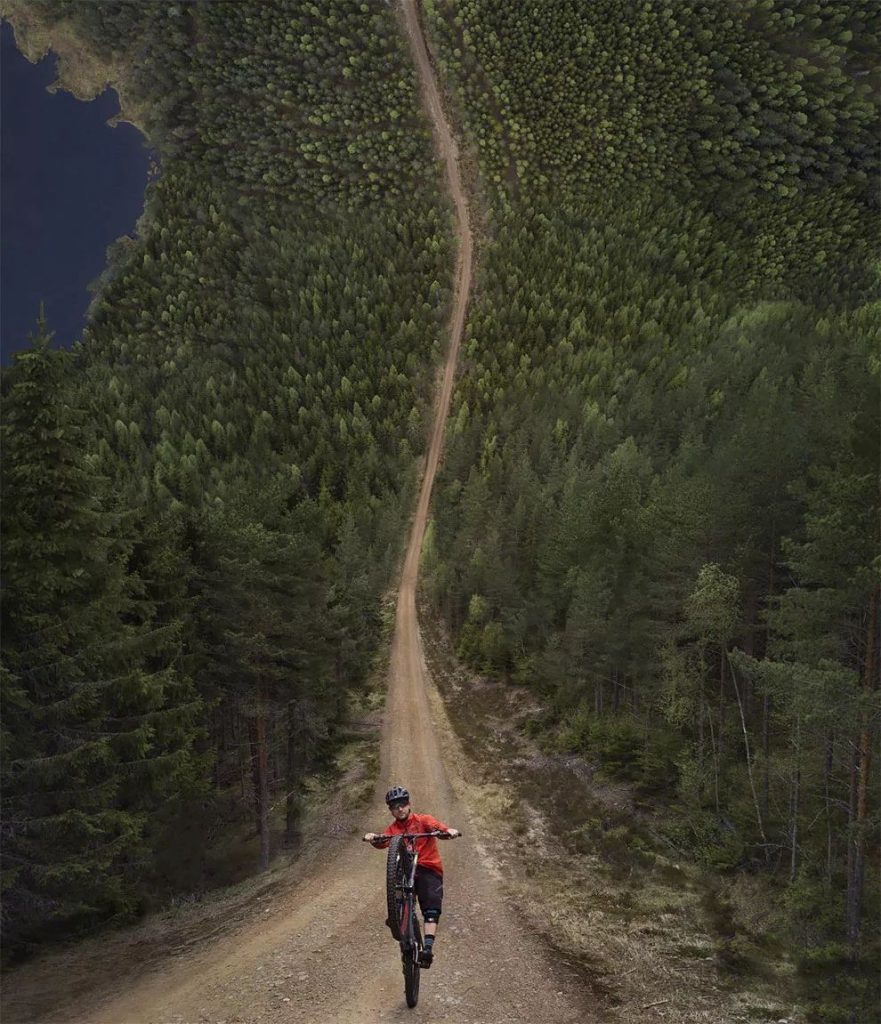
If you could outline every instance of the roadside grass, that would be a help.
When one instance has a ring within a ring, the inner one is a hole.
[[[717,875],[686,859],[665,840],[658,812],[638,800],[634,786],[600,778],[600,773],[582,758],[553,752],[552,742],[541,749],[534,724],[543,711],[529,691],[474,675],[460,665],[436,618],[423,607],[420,619],[426,656],[438,693],[436,700],[455,731],[448,763],[458,766],[453,784],[473,814],[479,848],[498,877],[512,906],[557,950],[562,960],[579,970],[608,1009],[608,1019],[664,1020],[675,1024],[780,1021],[797,1024],[806,1020],[794,997],[795,966],[771,940],[770,904],[758,879]]]

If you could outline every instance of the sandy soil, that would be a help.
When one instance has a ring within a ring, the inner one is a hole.
[[[415,809],[428,811],[465,833],[464,839],[442,845],[447,872],[447,893],[434,967],[423,974],[421,1000],[415,1011],[406,1009],[398,950],[384,926],[384,855],[353,838],[328,844],[323,856],[312,858],[312,870],[292,872],[290,883],[276,888],[274,898],[198,946],[170,952],[167,960],[137,976],[130,965],[122,965],[112,981],[98,981],[91,992],[72,985],[60,956],[54,974],[49,964],[11,976],[3,1020],[100,1024],[252,1024],[317,1024],[428,1019],[471,1024],[588,1022],[597,1019],[595,1004],[579,976],[558,963],[506,902],[491,860],[486,858],[476,828],[472,830],[468,809],[456,798],[456,764],[444,764],[440,740],[451,730],[427,672],[416,610],[415,587],[432,486],[439,461],[472,275],[472,243],[467,204],[459,173],[457,147],[444,115],[413,0],[402,0],[401,17],[422,82],[423,97],[455,209],[458,255],[449,347],[423,483],[402,574],[391,654],[389,690],[382,736],[380,781],[363,830],[379,830],[389,820],[381,796],[395,782],[411,788]],[[53,998],[35,989],[51,978]]]

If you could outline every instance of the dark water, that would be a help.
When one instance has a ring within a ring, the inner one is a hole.
[[[3,363],[8,363],[12,353],[26,345],[27,334],[34,330],[40,302],[44,302],[48,327],[55,331],[56,344],[68,346],[80,336],[91,297],[86,287],[103,272],[107,247],[122,234],[132,234],[142,209],[150,156],[142,135],[132,125],[107,126],[106,121],[120,111],[116,93],[109,89],[92,102],[84,103],[63,92],[48,94],[45,87],[56,78],[53,55],[32,66],[16,49],[12,29],[5,21],[0,27],[0,267],[0,331]]]

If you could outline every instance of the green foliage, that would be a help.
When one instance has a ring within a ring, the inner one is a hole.
[[[3,920],[7,954],[57,932],[87,925],[108,916],[124,918],[136,910],[146,880],[143,865],[165,812],[198,794],[200,763],[194,751],[200,705],[189,678],[179,665],[180,621],[158,617],[152,582],[142,580],[135,565],[152,562],[151,538],[145,535],[138,555],[127,534],[131,517],[115,500],[105,480],[89,467],[83,414],[66,377],[70,357],[51,348],[43,321],[31,348],[18,355],[10,374],[4,403],[3,528],[5,555],[2,613],[3,638]]]
[[[739,589],[737,580],[722,573],[718,565],[712,563],[701,567],[694,589],[685,602],[684,609],[687,627],[695,631],[702,642],[727,645],[735,634],[741,615],[739,604]]]
[[[591,726],[589,743],[600,759],[603,768],[613,777],[635,782],[641,775],[640,755],[644,745],[644,736],[637,724],[625,717],[608,719],[604,718],[596,719]]]
[[[611,778],[635,783],[639,792],[646,796],[673,796],[676,792],[678,776],[677,758],[681,755],[681,739],[675,734],[656,729],[647,730],[645,726],[626,713],[612,717],[599,716],[585,703],[574,709],[567,709],[552,730],[552,742],[555,750],[565,753],[576,753],[600,766],[603,774]],[[537,722],[531,730],[536,733],[548,729],[548,722]]]
[[[476,1],[434,8],[432,23],[444,41],[444,65],[458,83],[486,180],[510,191],[563,190],[594,194],[653,181],[684,194],[695,189],[734,209],[746,199],[768,195],[785,198],[834,182],[852,182],[866,197],[873,193],[878,171],[877,114],[871,98],[877,74],[871,55],[879,42],[877,11],[872,3],[723,3],[721,8],[694,0],[680,3],[558,0],[538,6],[525,0],[501,4]]]
[[[420,114],[415,74],[393,15],[384,7],[355,0],[337,0],[333,5],[277,0],[271,3],[245,4],[231,1],[136,4],[118,0],[38,0],[35,6],[46,22],[69,18],[92,48],[126,68],[125,97],[164,158],[178,157],[197,168],[201,178],[219,178],[242,195],[261,196],[270,208],[282,210],[293,199],[309,202],[332,200],[353,208],[381,197],[408,197],[412,184],[434,174],[427,127]]]
[[[686,813],[674,820],[666,831],[670,839],[680,848],[685,850],[702,864],[717,871],[729,871],[743,866],[746,849],[743,837],[729,820],[721,820],[709,811],[690,806]]]
[[[438,178],[411,64],[393,10],[377,4],[108,3],[37,0],[32,13],[50,28],[61,19],[87,50],[121,70],[124,102],[159,154],[160,172],[149,184],[137,238],[113,246],[81,344],[64,360],[64,401],[82,410],[73,500],[53,477],[42,487],[52,453],[33,455],[34,504],[10,502],[4,585],[32,594],[31,620],[4,636],[4,708],[12,804],[56,786],[58,779],[23,778],[21,764],[39,764],[48,742],[39,731],[30,679],[46,661],[82,666],[86,686],[71,672],[57,686],[73,690],[63,713],[94,733],[94,743],[68,741],[90,801],[86,818],[64,818],[71,854],[30,824],[28,856],[34,864],[94,867],[56,906],[44,902],[24,871],[11,867],[3,943],[11,953],[55,914],[59,932],[155,904],[182,885],[198,890],[223,880],[212,850],[230,831],[256,821],[273,853],[283,807],[285,841],[295,843],[304,785],[327,759],[344,727],[349,692],[364,686],[382,633],[380,601],[396,568],[424,441],[434,365],[449,294],[449,226],[434,185]],[[35,419],[9,406],[9,451],[36,444]],[[150,786],[119,778],[118,762],[152,759]],[[61,633],[51,655],[33,651],[25,637],[37,629]],[[81,655],[93,642],[114,655],[97,667]],[[13,392],[27,386],[24,370],[9,373]],[[68,576],[78,557],[87,559],[81,577]],[[126,717],[111,729],[114,707]]]
[[[847,916],[856,1008],[874,991],[865,971],[880,906],[871,885],[879,842],[877,787],[866,795],[865,817],[856,826],[853,751],[877,733],[878,699],[865,679],[879,642],[870,625],[877,600],[879,265],[877,71],[870,56],[881,26],[875,5],[758,0],[747,3],[465,3],[426,9],[490,202],[479,284],[466,327],[463,363],[438,487],[429,591],[459,637],[462,653],[480,666],[482,630],[468,604],[476,593],[486,602],[485,622],[499,623],[505,644],[502,670],[535,689],[552,710],[557,749],[588,755],[601,771],[671,799],[670,841],[716,870],[767,870],[781,899],[807,875],[823,878],[834,915],[816,915],[817,931],[786,935],[788,946],[809,949],[840,941]],[[853,943],[855,869],[859,851],[866,853],[862,955]],[[731,939],[730,959],[753,956]]]

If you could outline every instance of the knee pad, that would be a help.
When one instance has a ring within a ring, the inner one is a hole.
[[[437,924],[440,916],[441,916],[441,910],[432,908],[424,911],[423,916],[425,923],[432,923]]]

